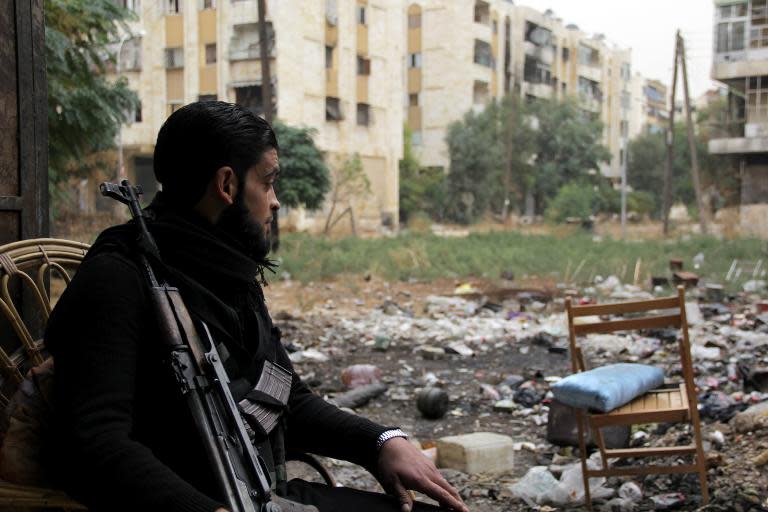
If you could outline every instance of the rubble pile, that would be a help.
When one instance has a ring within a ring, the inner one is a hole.
[[[328,287],[328,299],[302,314],[277,313],[276,318],[295,367],[315,390],[333,401],[360,390],[349,389],[358,385],[376,390],[353,410],[384,424],[398,424],[413,434],[413,441],[440,466],[440,448],[450,436],[489,433],[508,437],[499,444],[514,452],[514,463],[505,470],[463,472],[458,465],[444,470],[446,476],[460,491],[473,511],[489,511],[566,508],[584,503],[573,412],[554,402],[549,386],[571,373],[564,298],[583,303],[644,299],[673,294],[673,289],[657,286],[651,291],[621,282],[616,276],[596,277],[594,286],[577,290],[561,285],[548,290],[516,289],[482,291],[484,286],[464,285],[441,293],[419,294],[359,291],[364,300],[377,299],[375,307],[365,306],[362,298],[352,297],[351,307],[341,306],[338,290]],[[705,510],[768,510],[768,304],[765,300],[765,287],[752,283],[745,290],[728,295],[722,286],[705,283],[686,292],[691,351],[708,463],[711,503]],[[701,506],[697,475],[670,475],[593,479],[596,510],[695,510]],[[677,330],[658,329],[639,332],[589,336],[582,341],[589,368],[616,362],[638,362],[662,368],[668,382],[682,379]],[[688,426],[653,424],[605,432],[608,445],[640,447],[691,443],[692,435]],[[334,461],[330,463],[342,482],[376,489],[374,479],[363,476],[363,469]],[[468,467],[483,468],[482,449]]]

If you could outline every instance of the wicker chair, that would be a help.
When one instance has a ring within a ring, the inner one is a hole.
[[[89,247],[85,244],[66,240],[50,239],[34,239],[0,246],[0,309],[12,328],[10,332],[5,324],[0,341],[0,405],[5,409],[28,370],[43,363],[46,357],[42,339],[43,329],[52,309],[52,299],[47,286],[50,279],[58,277],[68,285],[71,279],[70,273],[79,266]],[[61,491],[38,487],[17,485],[0,480],[0,509],[11,510],[45,508],[57,508],[67,510],[85,510],[84,506],[74,501]]]
[[[61,278],[67,286],[71,280],[71,274],[81,263],[90,246],[78,242],[56,239],[34,239],[0,246],[0,309],[12,328],[10,332],[0,331],[0,408],[5,409],[28,371],[44,362],[46,356],[42,335],[54,303],[47,284],[51,278]],[[87,510],[84,506],[71,499],[61,491],[31,486],[14,484],[0,480],[0,512],[7,510],[54,508],[66,510]],[[304,463],[314,469],[328,486],[337,486],[335,479],[315,456],[304,453],[292,453],[289,459]]]

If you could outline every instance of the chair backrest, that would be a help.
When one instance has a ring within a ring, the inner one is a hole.
[[[671,327],[680,329],[682,334],[679,339],[679,350],[684,379],[689,393],[695,393],[685,305],[685,288],[679,285],[676,296],[639,301],[592,305],[573,305],[569,297],[566,301],[572,368],[574,373],[586,370],[583,352],[577,341],[577,337],[590,334],[615,332],[620,331]],[[578,318],[598,316],[622,316],[627,314],[634,315],[629,318],[623,318],[592,322],[577,321]]]
[[[67,286],[71,280],[71,273],[79,266],[89,248],[87,244],[65,240],[47,238],[22,241],[0,246],[0,310],[9,323],[17,339],[0,339],[0,371],[3,385],[0,389],[0,404],[5,405],[13,389],[23,378],[23,373],[28,367],[40,364],[44,361],[42,334],[31,327],[32,322],[44,327],[52,309],[52,298],[47,285],[51,278],[61,278]]]

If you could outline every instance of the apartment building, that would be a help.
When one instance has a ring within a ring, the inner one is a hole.
[[[715,0],[715,43],[712,72],[712,78],[720,82],[728,88],[727,100],[728,104],[727,116],[718,137],[710,140],[709,151],[714,154],[729,155],[736,159],[740,168],[741,188],[740,225],[742,234],[759,236],[768,239],[768,147],[768,0]]]
[[[639,135],[648,133],[653,134],[665,133],[668,129],[670,112],[669,105],[669,90],[667,85],[658,80],[649,79],[636,72],[632,77],[630,85],[630,99],[632,103],[630,117],[629,138],[630,140]]]
[[[371,184],[372,195],[355,199],[353,205],[358,226],[367,229],[398,225],[398,161],[402,158],[403,96],[402,63],[404,40],[401,0],[307,0],[288,2],[268,0],[266,16],[274,110],[278,119],[290,125],[317,129],[315,140],[330,167],[338,166],[357,153]],[[167,117],[183,105],[197,100],[216,99],[239,103],[259,114],[264,113],[257,0],[121,0],[139,15],[131,30],[139,36],[122,43],[119,71],[138,93],[142,105],[121,133],[126,175],[142,184],[151,197],[157,188],[152,171],[152,155],[157,132]],[[305,227],[321,224],[324,217],[322,212],[293,220]]]
[[[407,38],[406,73],[406,118],[413,137],[412,141],[423,165],[448,168],[449,158],[445,138],[447,126],[471,109],[481,109],[494,98],[500,99],[512,91],[524,98],[549,98],[578,97],[583,109],[602,121],[605,127],[603,141],[611,152],[612,160],[600,170],[605,176],[619,180],[624,151],[629,134],[631,99],[631,54],[629,50],[615,47],[600,36],[589,36],[573,25],[566,25],[549,10],[543,13],[528,7],[514,5],[510,0],[411,0],[406,9]]]

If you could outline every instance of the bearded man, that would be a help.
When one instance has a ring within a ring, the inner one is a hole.
[[[171,115],[158,133],[153,170],[163,189],[145,210],[148,228],[158,244],[165,278],[179,289],[193,318],[208,324],[227,372],[235,401],[258,409],[273,420],[255,427],[254,442],[267,464],[276,494],[326,511],[425,511],[437,508],[412,502],[408,489],[419,490],[452,510],[467,511],[459,496],[435,468],[394,426],[383,426],[335,408],[310,391],[294,370],[267,309],[261,286],[269,260],[269,226],[280,206],[273,186],[280,173],[278,143],[270,124],[240,106],[217,101],[188,104]],[[137,228],[133,222],[108,229],[99,236],[51,315],[45,341],[56,363],[56,427],[49,460],[59,485],[94,511],[212,512],[225,510],[200,438],[164,357],[165,353],[136,256]],[[292,449],[351,461],[370,469],[392,496],[286,479],[285,454]],[[264,371],[288,381],[289,393],[284,401],[253,392]]]

